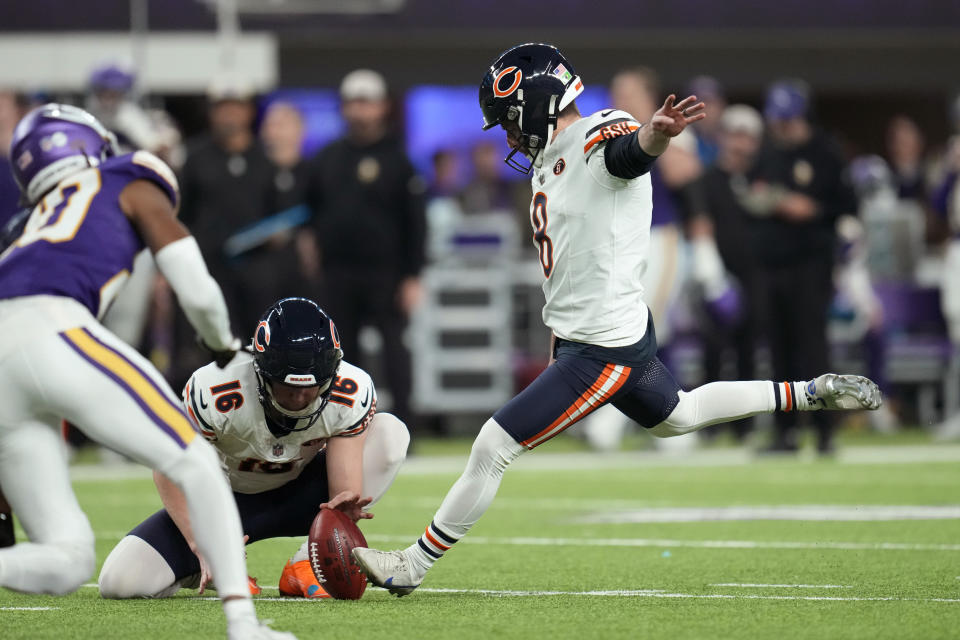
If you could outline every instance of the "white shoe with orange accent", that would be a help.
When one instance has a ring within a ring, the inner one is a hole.
[[[289,559],[283,570],[279,583],[279,594],[290,597],[301,597],[311,599],[318,599],[331,597],[318,582],[311,568],[309,560],[294,562]]]
[[[385,552],[374,549],[359,547],[354,547],[351,554],[363,572],[373,584],[386,589],[392,594],[401,597],[411,594],[421,584],[423,576],[416,573],[412,565],[402,551]]]

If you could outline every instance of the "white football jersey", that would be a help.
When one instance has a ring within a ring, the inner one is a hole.
[[[376,395],[372,379],[365,371],[344,361],[340,365],[329,400],[316,423],[306,430],[293,432],[281,438],[275,437],[268,428],[263,408],[259,401],[257,379],[251,355],[241,352],[223,370],[212,363],[197,370],[185,386],[183,397],[185,408],[195,427],[216,448],[233,490],[242,493],[259,493],[277,488],[296,478],[302,470],[325,447],[327,439],[337,436],[356,436],[365,430],[376,411]]]
[[[545,280],[543,286],[545,297],[542,320],[560,338],[608,347],[626,346],[639,341],[646,332],[648,310],[643,298],[642,276],[646,268],[652,212],[651,182],[648,174],[629,180],[618,178],[607,172],[603,156],[607,140],[630,133],[641,126],[626,112],[608,109],[583,118],[560,131],[538,160],[532,179],[531,222]]]

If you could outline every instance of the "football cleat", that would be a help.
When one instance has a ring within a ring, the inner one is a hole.
[[[809,406],[827,410],[878,409],[882,403],[881,393],[877,385],[866,377],[854,375],[841,375],[830,373],[824,374],[806,384],[807,401]]]
[[[265,623],[251,617],[248,619],[238,620],[232,623],[228,623],[227,632],[228,640],[297,640],[293,634],[288,632],[273,630]]]
[[[350,553],[363,572],[373,584],[388,590],[392,594],[401,597],[408,595],[414,591],[422,583],[422,576],[418,576],[413,570],[410,564],[401,551],[384,552],[379,550],[361,547],[355,547]]]
[[[257,582],[257,578],[248,576],[248,585],[251,595],[260,595],[262,591]]]
[[[311,599],[318,599],[331,597],[318,582],[312,570],[309,559],[296,562],[288,560],[283,570],[279,583],[279,591],[281,595],[292,597],[301,597]]]

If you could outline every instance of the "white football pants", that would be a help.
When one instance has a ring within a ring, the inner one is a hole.
[[[84,306],[71,299],[57,296],[32,296],[0,301],[0,476],[0,485],[31,541],[0,550],[0,586],[26,592],[62,594],[74,591],[92,575],[95,565],[94,534],[73,493],[69,480],[65,451],[58,435],[60,418],[68,420],[94,440],[165,474],[185,492],[198,544],[221,583],[220,597],[237,596],[249,598],[239,519],[229,488],[213,449],[193,431],[175,395],[149,361],[100,325]]]

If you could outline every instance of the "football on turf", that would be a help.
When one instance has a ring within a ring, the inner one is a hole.
[[[351,552],[354,546],[367,547],[364,536],[354,522],[339,510],[323,508],[316,516],[310,529],[308,541],[310,565],[318,581],[331,596],[338,599],[359,599],[365,591],[367,581],[366,577],[352,559]]]

